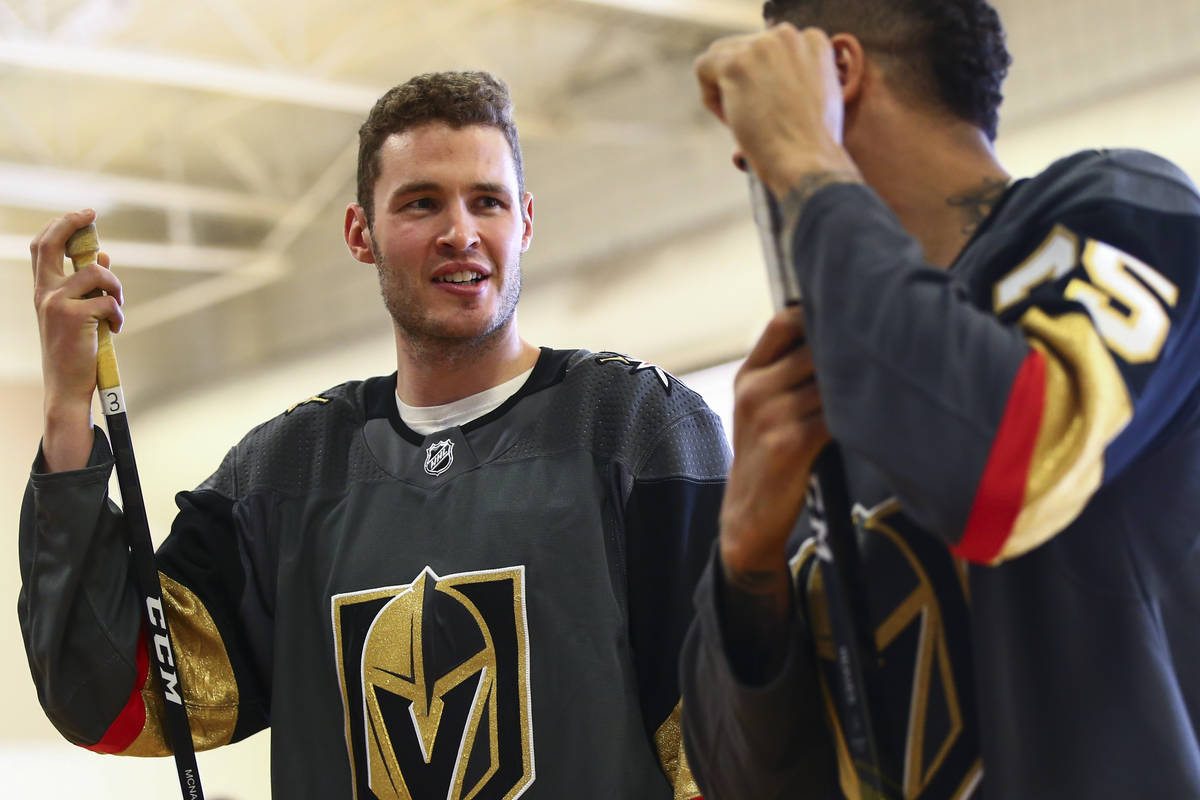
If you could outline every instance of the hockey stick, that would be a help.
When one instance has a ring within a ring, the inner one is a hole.
[[[875,652],[859,596],[852,602],[850,588],[858,564],[856,539],[840,448],[832,441],[819,453],[812,466],[806,504],[819,558],[835,653],[836,679],[834,688],[843,708],[843,735],[860,784],[860,795],[863,800],[886,799],[863,675],[864,656]],[[780,245],[782,221],[778,204],[767,188],[747,164],[742,163],[749,178],[753,214],[760,236],[774,307],[778,310],[801,303],[802,296],[796,277],[783,257]]]
[[[165,725],[168,741],[173,750],[183,800],[203,800],[203,794],[180,682],[168,629],[144,501],[137,471],[110,328],[106,320],[98,323],[97,388],[111,441],[119,487],[122,495],[129,547],[134,565],[135,579],[145,603],[146,620],[150,634],[149,648],[153,664],[157,667],[166,717]],[[66,252],[76,271],[95,262],[100,248],[96,226],[91,224],[72,233],[66,244]]]

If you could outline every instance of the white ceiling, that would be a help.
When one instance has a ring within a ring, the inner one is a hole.
[[[128,326],[118,340],[127,391],[143,405],[306,353],[387,335],[372,271],[348,259],[340,235],[342,208],[352,198],[356,129],[378,94],[419,71],[484,67],[503,77],[513,90],[536,211],[535,245],[525,259],[526,312],[546,321],[536,333],[573,345],[607,319],[627,325],[612,338],[682,371],[744,349],[745,340],[715,341],[710,314],[672,301],[694,267],[715,309],[722,309],[722,278],[698,268],[714,249],[697,241],[726,230],[736,243],[748,240],[744,180],[728,166],[729,139],[700,109],[689,65],[716,34],[758,28],[758,2],[743,0],[451,0],[350,4],[340,0],[84,0],[0,0],[0,330],[6,343],[0,379],[34,380],[40,371],[28,274],[28,241],[49,218],[73,207],[97,207],[102,237],[127,288]],[[1193,0],[1120,3],[1113,0],[1007,0],[1000,5],[1017,61],[1007,88],[1001,141],[1036,169],[1047,129],[1090,109],[1191,83],[1200,73],[1200,4]],[[1196,97],[1187,108],[1174,93],[1175,116],[1154,128],[1181,126],[1195,139]],[[1121,125],[1121,106],[1087,130],[1101,136]],[[656,319],[639,337],[639,320]],[[592,328],[572,327],[590,314]]]

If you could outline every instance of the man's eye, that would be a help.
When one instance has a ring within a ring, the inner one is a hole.
[[[408,203],[406,207],[419,210],[432,210],[435,206],[435,201],[431,198],[419,198]]]
[[[481,205],[487,208],[499,208],[503,207],[503,203],[499,198],[486,196],[479,199]]]

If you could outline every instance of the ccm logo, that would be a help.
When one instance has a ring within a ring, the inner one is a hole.
[[[155,629],[153,633],[154,649],[163,682],[163,694],[166,700],[182,705],[182,700],[178,692],[178,680],[170,644],[167,634],[167,628],[161,600],[147,596],[146,601],[150,623]]]

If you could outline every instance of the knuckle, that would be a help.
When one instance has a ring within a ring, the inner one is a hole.
[[[798,391],[798,399],[801,405],[807,407],[820,406],[821,400],[821,395],[818,387],[815,382],[810,382],[803,385]]]
[[[722,71],[727,78],[738,80],[744,78],[748,73],[747,57],[748,53],[743,51],[732,55],[725,60]]]
[[[734,400],[735,406],[746,412],[754,412],[763,404],[763,393],[755,376],[746,376],[742,379],[735,382]]]
[[[751,378],[751,371],[749,366],[744,362],[738,369],[735,374],[733,384],[734,394],[736,398],[740,393],[745,391],[746,384]]]
[[[768,327],[772,330],[782,333],[790,333],[796,329],[797,325],[794,313],[789,309],[785,309],[773,315],[768,323]]]
[[[804,440],[794,426],[777,426],[764,433],[761,438],[763,448],[770,462],[785,465],[793,463],[803,446]]]

